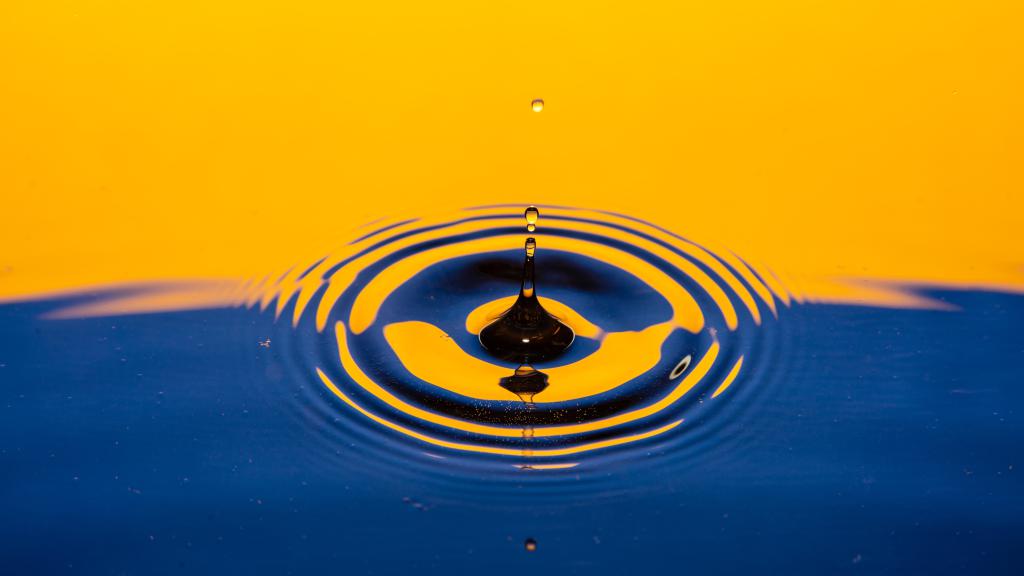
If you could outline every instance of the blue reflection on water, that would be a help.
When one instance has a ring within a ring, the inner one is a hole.
[[[787,310],[788,360],[774,393],[715,431],[691,466],[658,466],[659,444],[651,444],[650,463],[608,462],[603,469],[563,473],[554,481],[509,484],[452,470],[441,480],[422,481],[375,464],[384,454],[357,435],[333,446],[309,433],[301,416],[282,409],[283,398],[311,384],[288,371],[283,343],[258,344],[276,334],[270,315],[237,309],[63,321],[37,319],[56,302],[0,306],[0,553],[6,574],[73,572],[93,574],[276,573],[408,574],[420,572],[555,573],[853,573],[1020,573],[1024,568],[1023,416],[1024,297],[980,292],[932,292],[963,311],[953,312],[808,305]],[[536,553],[522,549],[527,536],[538,540]]]

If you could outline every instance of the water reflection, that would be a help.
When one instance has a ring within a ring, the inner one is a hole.
[[[784,370],[784,340],[777,337],[789,299],[777,296],[750,266],[737,270],[738,257],[721,258],[695,244],[628,217],[568,208],[544,209],[542,256],[536,260],[536,275],[542,279],[543,310],[577,334],[576,342],[559,357],[496,356],[476,336],[511,306],[508,290],[522,271],[522,207],[486,207],[393,226],[384,225],[356,240],[343,254],[329,255],[310,266],[296,285],[280,284],[270,303],[285,321],[274,325],[290,335],[296,377],[314,377],[295,412],[328,415],[331,442],[365,436],[384,456],[378,464],[425,476],[442,475],[454,469],[475,470],[493,479],[576,477],[611,460],[651,466],[653,448],[661,460],[694,463],[706,452],[701,443],[729,444],[737,438],[715,438],[714,431],[761,395],[769,394],[774,379],[756,368],[762,365]],[[527,211],[527,223],[537,229],[538,213]]]
[[[794,318],[799,300],[773,274],[728,252],[711,251],[666,230],[625,215],[563,207],[544,208],[542,255],[535,264],[544,286],[535,297],[543,308],[577,335],[563,355],[539,361],[496,357],[482,346],[477,334],[516,302],[508,288],[522,279],[522,206],[491,206],[382,223],[361,231],[340,250],[247,285],[187,288],[247,306],[267,325],[253,340],[280,359],[252,384],[257,395],[294,416],[295,433],[319,465],[351,466],[346,447],[362,446],[361,465],[390,474],[453,487],[453,492],[477,489],[451,478],[487,477],[496,485],[534,482],[554,486],[544,497],[582,490],[591,495],[628,492],[632,487],[604,483],[602,472],[612,467],[676,469],[741,457],[758,433],[751,416],[775,404],[795,366],[790,365],[802,328]],[[157,290],[123,288],[112,297],[69,300],[47,316],[61,318],[133,311],[169,298]],[[527,213],[527,223],[537,230],[538,213]]]

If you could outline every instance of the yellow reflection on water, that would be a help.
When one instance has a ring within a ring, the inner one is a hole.
[[[681,424],[681,419],[662,426],[636,434],[619,436],[595,442],[561,448],[531,450],[525,455],[523,449],[497,447],[448,441],[415,431],[370,412],[354,401],[340,390],[318,368],[318,374],[325,386],[350,407],[376,423],[409,437],[434,445],[455,450],[509,456],[554,457],[579,454],[643,440],[659,435],[672,429]]]
[[[464,396],[484,400],[515,400],[516,395],[496,385],[499,380],[511,373],[511,369],[471,356],[439,328],[428,323],[416,321],[388,324],[384,329],[385,337],[404,367],[421,380]],[[545,368],[544,372],[549,376],[549,386],[533,400],[537,403],[566,401],[606,392],[644,374],[656,366],[661,357],[661,346],[675,327],[671,322],[649,326],[643,330],[603,334],[599,349],[575,362],[562,366]]]

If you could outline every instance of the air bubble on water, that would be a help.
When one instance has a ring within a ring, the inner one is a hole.
[[[537,545],[536,541],[532,538],[527,538],[524,543],[524,547],[526,551],[531,552],[535,551],[537,549]]]
[[[674,367],[669,376],[669,380],[673,380],[681,376],[684,371],[688,368],[690,364],[692,359],[692,355],[687,355]]]
[[[531,103],[531,107],[534,112],[541,112],[544,108],[544,99],[534,99]]]

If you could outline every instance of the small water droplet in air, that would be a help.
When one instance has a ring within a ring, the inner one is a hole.
[[[531,104],[532,110],[535,112],[541,112],[544,108],[544,99],[534,99]]]
[[[530,206],[525,210],[524,214],[527,224],[527,230],[530,232],[534,232],[536,229],[536,224],[538,220],[539,216],[539,210],[534,206]]]
[[[537,549],[537,545],[536,541],[532,538],[527,538],[524,543],[524,548],[525,546],[526,551],[531,552],[535,551]]]

